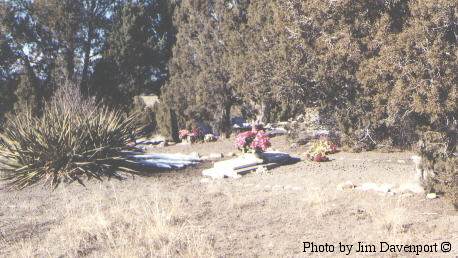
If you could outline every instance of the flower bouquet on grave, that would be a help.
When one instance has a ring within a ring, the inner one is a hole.
[[[184,139],[185,141],[190,133],[190,131],[186,129],[183,129],[179,131],[179,139],[183,141]]]
[[[240,133],[236,136],[236,147],[240,150],[245,153],[261,153],[267,150],[271,145],[269,136],[261,129],[257,129],[255,126],[251,131],[248,131]]]
[[[309,149],[306,154],[308,158],[309,159],[313,161],[320,162],[330,161],[327,155],[336,153],[337,151],[337,145],[335,144],[330,140],[324,137],[323,137],[319,139],[311,142]]]
[[[188,141],[186,142],[193,143],[199,141],[203,141],[204,137],[204,136],[200,129],[196,128],[195,128],[190,131],[186,129],[180,130],[179,133],[179,139],[183,141]]]

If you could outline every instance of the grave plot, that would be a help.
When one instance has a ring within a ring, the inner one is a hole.
[[[254,154],[245,154],[239,157],[232,159],[218,162],[214,163],[214,167],[212,168],[203,170],[202,173],[203,176],[210,177],[214,179],[227,178],[239,178],[243,175],[259,169],[271,169],[282,165],[289,164],[299,161],[300,159],[292,157],[287,153],[281,152],[272,151],[268,151],[256,155]]]

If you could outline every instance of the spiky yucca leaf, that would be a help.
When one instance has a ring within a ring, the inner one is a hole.
[[[105,176],[121,178],[119,172],[137,173],[132,162],[124,159],[122,153],[126,148],[127,144],[138,131],[135,127],[137,115],[128,116],[119,111],[115,111],[97,104],[91,100],[84,99],[75,88],[68,87],[59,90],[52,100],[45,104],[41,117],[34,117],[28,111],[9,117],[3,132],[0,136],[0,169],[2,173],[2,179],[7,181],[10,187],[20,189],[30,186],[42,181],[56,187],[62,182],[71,182],[76,181],[82,184],[84,178],[96,178],[100,180]]]

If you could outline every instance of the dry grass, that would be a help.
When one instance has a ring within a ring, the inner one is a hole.
[[[400,207],[395,207],[389,209],[383,210],[379,216],[376,216],[376,225],[378,225],[381,231],[381,232],[385,232],[394,234],[401,233],[406,233],[411,223],[407,209]]]
[[[201,168],[192,168],[188,170],[133,180],[118,181],[88,182],[88,189],[72,185],[59,188],[53,192],[35,187],[19,192],[7,192],[0,189],[0,257],[175,257],[303,257],[301,242],[356,244],[359,240],[373,245],[385,241],[395,244],[426,244],[444,241],[452,242],[453,247],[458,246],[456,212],[441,198],[430,200],[421,195],[384,195],[373,191],[338,190],[337,186],[345,181],[388,183],[395,185],[406,182],[414,171],[413,165],[387,162],[401,158],[399,154],[366,153],[362,154],[338,153],[334,161],[320,164],[305,162],[277,168],[270,175],[249,174],[238,180],[201,180]],[[188,153],[193,149],[205,155],[215,151],[227,152],[233,149],[232,142],[168,147],[162,151]],[[409,254],[400,253],[391,256],[409,257]],[[449,256],[458,255],[455,247]],[[277,142],[275,146],[286,146],[286,143]],[[375,257],[386,254],[374,253]]]
[[[55,216],[63,219],[48,232],[44,238],[38,238],[24,239],[13,244],[12,254],[18,257],[78,257],[82,256],[107,257],[214,257],[213,249],[208,240],[200,232],[200,228],[189,223],[181,206],[182,200],[178,198],[165,197],[157,189],[145,193],[145,189],[131,192],[127,195],[118,193],[114,187],[108,190],[101,190],[91,194],[88,200],[73,199],[72,194],[62,190],[64,207],[55,210]]]

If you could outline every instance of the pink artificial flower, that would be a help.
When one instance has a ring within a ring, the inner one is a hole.
[[[182,130],[180,130],[179,133],[179,137],[180,139],[184,139],[191,134],[190,133],[188,130],[184,129]]]
[[[262,131],[253,130],[249,131],[248,131],[238,134],[236,138],[236,147],[245,151],[249,150],[250,149],[259,152],[264,151],[271,146],[270,139],[267,134]]]
[[[259,131],[256,135],[255,139],[252,142],[250,146],[251,148],[252,149],[256,151],[265,151],[271,146],[270,139],[268,136],[268,135],[261,131]]]
[[[237,135],[236,140],[236,145],[239,149],[243,149],[248,147],[251,143],[253,140],[256,134],[256,132],[250,131],[245,131],[247,132],[243,132]]]

